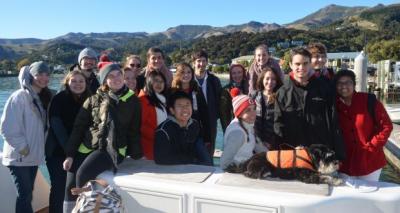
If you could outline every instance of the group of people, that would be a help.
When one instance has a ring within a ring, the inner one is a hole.
[[[322,43],[314,43],[305,48],[296,48],[291,50],[290,65],[292,71],[285,76],[276,61],[270,56],[266,45],[260,45],[255,49],[253,62],[247,71],[241,64],[232,64],[229,70],[229,83],[222,88],[219,78],[207,70],[208,54],[203,50],[192,53],[191,63],[180,63],[176,65],[176,72],[174,76],[164,63],[165,55],[161,49],[153,47],[147,51],[147,65],[143,66],[141,58],[135,55],[128,56],[123,65],[110,61],[107,55],[101,55],[99,63],[97,54],[92,48],[85,48],[79,53],[77,65],[72,67],[64,79],[61,90],[56,94],[48,88],[50,69],[45,62],[35,62],[20,69],[19,79],[21,88],[11,95],[5,106],[0,125],[1,133],[5,139],[2,163],[9,168],[17,190],[16,212],[33,212],[31,204],[35,177],[39,166],[45,161],[49,172],[51,184],[49,212],[71,212],[77,198],[73,188],[82,186],[105,170],[117,171],[120,164],[125,158],[154,160],[158,164],[195,164],[212,166],[217,130],[217,122],[219,118],[224,134],[223,152],[219,166],[224,169],[229,165],[242,163],[258,152],[283,148],[283,146],[308,146],[312,144],[324,144],[333,149],[341,162],[341,171],[351,176],[358,176],[373,180],[378,180],[381,169],[385,164],[383,149],[392,129],[391,121],[381,103],[375,99],[372,114],[365,103],[370,102],[370,94],[355,92],[355,77],[352,71],[344,70],[334,73],[326,67],[327,50]]]
[[[354,72],[346,69],[340,70],[336,73],[326,67],[327,57],[326,47],[321,43],[310,43],[307,48],[298,47],[291,50],[289,63],[291,72],[284,76],[278,66],[268,55],[268,50],[265,45],[258,46],[255,51],[254,61],[245,76],[245,69],[240,65],[232,65],[230,71],[230,83],[224,87],[221,98],[221,123],[224,130],[224,147],[220,165],[224,170],[233,165],[238,166],[256,153],[268,150],[289,149],[294,149],[299,146],[309,146],[313,144],[323,144],[335,151],[336,158],[341,162],[339,171],[346,177],[351,177],[371,181],[378,181],[382,169],[386,163],[383,148],[387,141],[393,128],[392,123],[382,103],[372,94],[355,91],[356,79]]]

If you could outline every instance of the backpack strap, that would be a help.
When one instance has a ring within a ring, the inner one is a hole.
[[[93,211],[94,213],[98,213],[100,212],[101,204],[102,199],[104,195],[100,193],[99,193],[96,198],[95,207]]]
[[[368,113],[369,113],[372,118],[372,119],[375,124],[377,123],[375,115],[375,108],[377,99],[376,98],[375,94],[368,93],[367,102]]]

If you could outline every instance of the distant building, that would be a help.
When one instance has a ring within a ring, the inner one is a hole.
[[[327,53],[327,59],[328,67],[333,67],[331,68],[338,69],[345,68],[354,69],[354,61],[356,57],[361,53],[359,52],[339,52],[337,53]]]
[[[246,56],[241,56],[233,59],[231,60],[231,64],[251,64],[252,60],[253,62],[254,56],[255,55],[244,55]]]
[[[282,49],[285,49],[290,47],[290,43],[286,41],[287,42],[277,42],[277,46]]]
[[[250,65],[253,61],[254,57],[254,55],[245,55],[247,56],[242,56],[235,58],[231,60],[231,64],[241,64],[245,66],[246,67]],[[279,58],[272,56],[272,58],[278,62],[280,61],[280,58]]]
[[[292,46],[302,46],[304,42],[300,40],[292,40],[291,43]]]

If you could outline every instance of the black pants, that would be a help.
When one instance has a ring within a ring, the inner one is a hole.
[[[72,201],[77,199],[77,197],[72,195],[70,191],[72,187],[82,187],[90,180],[94,179],[101,173],[105,171],[113,168],[113,163],[111,158],[106,151],[99,150],[95,150],[86,156],[81,154],[75,156],[73,164],[70,171],[67,174],[66,201]],[[123,158],[122,156],[118,156],[118,163],[122,162]]]
[[[65,156],[52,156],[50,157],[46,157],[46,164],[49,172],[51,184],[49,200],[49,213],[62,213],[63,211],[63,205],[65,190],[67,173],[66,172],[63,168],[63,163],[65,159]]]

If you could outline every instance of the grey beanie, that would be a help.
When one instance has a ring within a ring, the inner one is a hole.
[[[79,53],[78,60],[78,64],[80,64],[82,59],[85,57],[91,58],[97,60],[97,55],[96,51],[89,47],[84,49]]]
[[[33,76],[34,76],[41,73],[45,73],[50,74],[50,70],[48,66],[45,62],[41,61],[36,62],[32,63],[29,67],[29,73]]]
[[[109,64],[105,65],[100,71],[99,73],[100,81],[101,84],[104,84],[104,82],[108,74],[112,71],[117,70],[121,72],[122,74],[122,71],[120,65],[115,63],[109,62]]]

